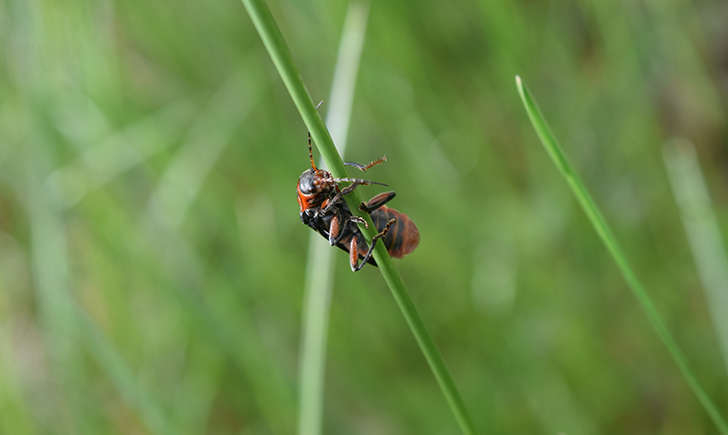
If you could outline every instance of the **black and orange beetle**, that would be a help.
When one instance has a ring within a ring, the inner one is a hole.
[[[313,157],[310,133],[308,139],[308,148],[311,167],[302,173],[297,184],[297,193],[301,220],[328,240],[332,244],[349,253],[351,270],[359,271],[367,262],[376,266],[372,254],[377,240],[382,239],[387,250],[392,257],[401,258],[414,250],[419,242],[419,232],[413,221],[405,214],[383,205],[395,197],[395,192],[383,192],[360,204],[360,210],[369,214],[379,231],[372,240],[370,248],[357,225],[367,223],[363,218],[352,214],[343,197],[354,190],[358,185],[385,184],[357,178],[334,178],[330,172],[316,168]],[[347,162],[346,165],[355,167],[363,172],[376,165],[386,161],[385,156],[366,165]],[[340,187],[338,183],[352,183],[345,187]]]

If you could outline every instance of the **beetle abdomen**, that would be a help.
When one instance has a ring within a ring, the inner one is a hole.
[[[412,252],[418,245],[420,238],[418,229],[412,220],[405,214],[394,209],[385,206],[381,206],[370,214],[376,226],[378,231],[382,231],[391,218],[396,218],[396,222],[390,229],[382,239],[390,255],[396,258],[400,258]]]

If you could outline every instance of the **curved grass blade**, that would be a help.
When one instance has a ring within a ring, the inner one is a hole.
[[[346,177],[345,167],[329,133],[318,114],[298,72],[293,63],[290,52],[268,8],[262,0],[242,0],[242,1],[297,108],[310,132],[320,153],[328,164],[330,172],[336,177]],[[474,432],[470,417],[440,354],[426,330],[422,321],[414,306],[398,273],[394,268],[383,244],[377,244],[374,253],[374,257],[382,274],[441,388],[463,432],[469,434]],[[359,194],[355,191],[345,197],[350,208],[356,210],[361,200]],[[376,227],[369,216],[365,214],[368,225],[368,229],[361,229],[369,241],[374,235]]]
[[[689,367],[686,359],[656,308],[652,300],[632,270],[621,247],[613,233],[579,177],[572,168],[542,114],[519,76],[515,76],[516,86],[529,118],[541,142],[570,187],[600,237],[613,258],[630,288],[645,312],[651,325],[669,352],[684,378],[695,395],[721,433],[728,434],[728,426],[715,405],[706,393]]]

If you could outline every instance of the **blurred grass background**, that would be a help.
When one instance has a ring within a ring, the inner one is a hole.
[[[724,246],[728,232],[728,5],[718,0],[647,2],[498,2],[486,0],[444,6],[436,1],[372,3],[357,83],[346,159],[366,161],[385,153],[390,160],[369,175],[392,186],[398,194],[392,205],[415,219],[423,239],[416,252],[398,264],[423,318],[441,350],[478,428],[488,433],[640,433],[689,434],[715,431],[651,329],[615,266],[534,135],[516,92],[512,76],[522,74],[612,227],[704,386],[721,409],[728,409],[728,378],[712,314],[728,316],[728,306],[709,306],[665,168],[662,147],[676,139],[694,142]],[[300,223],[294,190],[297,177],[307,166],[305,129],[240,3],[4,0],[0,10],[0,434],[289,433],[295,430],[303,279],[309,230]],[[352,275],[341,252],[336,263],[327,356],[323,430],[327,433],[454,433],[457,428],[445,401],[379,274],[372,268]],[[313,99],[327,99],[347,2],[270,2]]]

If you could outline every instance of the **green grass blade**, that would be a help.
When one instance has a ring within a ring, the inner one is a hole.
[[[261,90],[249,84],[253,79],[250,74],[234,72],[219,88],[212,97],[206,109],[192,121],[184,142],[176,151],[149,200],[148,215],[173,232],[178,230],[212,169],[230,142],[235,130],[239,125],[257,105]]]
[[[258,32],[297,108],[316,143],[318,149],[335,177],[345,177],[346,173],[343,162],[326,127],[318,114],[298,72],[294,65],[288,48],[269,10],[262,0],[242,0]],[[413,304],[399,275],[395,270],[383,244],[377,244],[374,253],[374,257],[384,278],[430,366],[463,432],[469,434],[474,432],[470,417],[439,352],[432,341]],[[355,190],[345,198],[352,210],[358,209],[358,205],[361,201]],[[369,240],[373,236],[376,228],[368,215],[364,215],[370,227],[363,231]]]
[[[107,338],[99,326],[95,324],[85,311],[74,304],[74,308],[78,325],[84,337],[86,347],[91,353],[101,368],[109,378],[125,402],[139,414],[140,418],[151,432],[161,434],[170,434],[175,433],[158,400],[142,385],[132,369],[113,345]]]
[[[708,299],[708,307],[723,355],[724,364],[728,364],[728,261],[725,249],[721,242],[722,238],[717,218],[714,212],[706,183],[702,173],[694,145],[687,140],[673,140],[664,146],[663,153],[668,176],[681,216],[700,277]]]
[[[331,296],[333,284],[332,251],[331,246],[316,232],[310,232],[305,279],[300,369],[299,412],[299,434],[313,435],[321,433],[324,390],[325,359]],[[368,2],[357,2],[349,3],[341,38],[329,101],[326,122],[340,154],[343,155],[345,150],[357,72],[364,41],[369,8]]]
[[[515,83],[530,120],[542,144],[573,191],[578,201],[587,215],[593,226],[617,264],[622,274],[647,315],[649,321],[674,360],[687,383],[718,429],[724,434],[728,434],[728,426],[715,405],[706,393],[689,367],[683,353],[680,349],[655,306],[651,298],[635,275],[614,235],[578,175],[574,172],[560,146],[526,87],[518,75]]]
[[[101,368],[108,376],[123,398],[131,408],[138,412],[140,418],[150,431],[161,434],[173,433],[161,409],[140,384],[118,352],[98,328],[77,305],[72,296],[72,272],[68,259],[68,244],[65,225],[61,217],[61,212],[57,205],[62,203],[44,189],[39,177],[33,177],[30,183],[28,207],[31,218],[32,240],[32,254],[39,298],[44,315],[45,325],[59,369],[66,372],[64,382],[68,385],[65,390],[74,392],[72,397],[79,395],[78,379],[83,379],[83,364],[80,344],[92,354]],[[84,405],[78,412],[75,424],[88,425],[88,413],[83,409],[91,403],[84,398],[77,406]]]
[[[17,368],[20,363],[11,343],[10,333],[3,329],[0,333],[0,415],[4,416],[0,420],[0,433],[9,433],[22,435],[39,433],[32,415],[32,404],[24,398],[22,378],[18,372]],[[3,312],[4,317],[7,312]]]
[[[188,122],[194,107],[189,101],[175,101],[127,127],[112,132],[98,143],[88,147],[74,162],[53,170],[47,178],[47,186],[53,189],[54,199],[67,208],[73,208],[89,193],[100,188],[125,172],[148,160],[155,154],[161,152],[172,145],[177,133]]]
[[[33,189],[36,193],[29,205],[33,233],[32,244],[32,253],[36,278],[47,330],[57,364],[66,374],[67,391],[74,391],[73,396],[77,396],[78,385],[73,383],[83,378],[81,356],[78,343],[83,343],[95,358],[103,371],[107,373],[115,386],[129,405],[138,412],[141,419],[153,433],[172,433],[161,409],[138,384],[131,369],[127,367],[115,349],[86,317],[73,300],[71,293],[71,271],[68,262],[67,243],[64,225],[57,209],[49,205],[56,202],[41,193],[40,183],[36,182]],[[83,417],[86,413],[79,409],[76,424],[84,425],[89,423]]]

